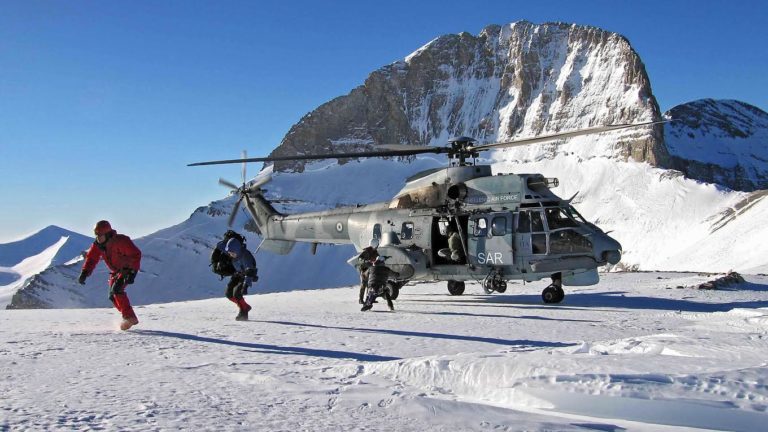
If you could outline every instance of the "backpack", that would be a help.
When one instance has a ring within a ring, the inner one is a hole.
[[[245,249],[246,243],[245,237],[229,229],[224,235],[224,237],[222,241],[218,243],[211,253],[209,266],[213,272],[222,278],[231,276],[235,274],[235,269],[232,263],[231,257],[224,251],[224,247],[229,240],[233,238],[237,238]]]

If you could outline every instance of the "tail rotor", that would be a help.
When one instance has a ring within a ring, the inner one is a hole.
[[[234,222],[243,200],[245,200],[247,205],[251,204],[249,193],[260,193],[260,187],[271,180],[271,169],[263,176],[248,186],[246,183],[247,175],[246,165],[247,153],[244,149],[242,152],[242,168],[241,172],[242,180],[242,185],[238,186],[231,182],[221,178],[219,178],[219,184],[232,190],[234,194],[238,194],[238,198],[234,205],[233,209],[230,214],[227,225],[231,227]]]

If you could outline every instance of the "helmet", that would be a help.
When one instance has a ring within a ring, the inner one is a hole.
[[[111,232],[112,228],[109,222],[105,220],[98,221],[94,228],[94,232],[96,236],[105,235]]]
[[[379,245],[379,239],[374,237],[375,238],[372,238],[368,245],[374,249],[377,249]]]
[[[235,238],[232,238],[226,243],[225,250],[236,255],[240,255],[242,247],[241,243]]]

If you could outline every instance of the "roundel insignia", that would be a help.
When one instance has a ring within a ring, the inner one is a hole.
[[[342,232],[343,230],[343,224],[340,222],[339,221],[336,225],[336,229],[338,232]]]

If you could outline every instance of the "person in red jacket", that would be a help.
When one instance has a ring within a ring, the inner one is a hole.
[[[141,252],[135,245],[129,237],[118,233],[113,229],[108,221],[102,220],[97,223],[94,229],[96,239],[91,246],[86,255],[78,281],[80,284],[84,284],[86,280],[92,273],[99,261],[103,259],[110,272],[109,283],[109,298],[115,307],[122,315],[123,320],[120,326],[121,330],[126,330],[139,323],[135,313],[125,292],[125,286],[133,283],[140,268]]]

